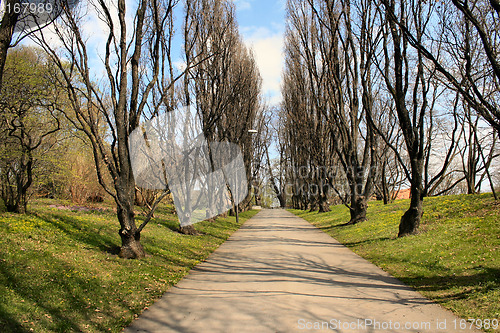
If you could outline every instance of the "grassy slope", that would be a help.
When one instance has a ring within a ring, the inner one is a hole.
[[[379,202],[369,202],[368,221],[352,226],[340,226],[350,219],[348,211],[344,206],[332,206],[332,212],[320,214],[295,210],[291,211],[309,221],[350,248],[354,251],[417,290],[427,297],[441,304],[463,318],[500,318],[500,203],[495,203],[490,193],[474,196],[467,195],[426,198],[424,202],[424,213],[420,235],[397,238],[399,219],[409,204],[409,200],[401,200],[385,206]]]
[[[142,234],[142,242],[149,256],[142,260],[124,260],[117,257],[116,252],[120,242],[118,234],[118,222],[112,211],[100,213],[71,212],[48,207],[49,201],[39,201],[31,207],[32,214],[25,216],[0,212],[0,332],[67,332],[72,331],[95,332],[118,332],[145,308],[188,273],[189,269],[205,258],[239,228],[233,217],[223,219],[219,218],[215,223],[203,222],[197,224],[196,229],[202,232],[202,236],[186,236],[175,232],[177,223],[171,207],[163,207],[156,213],[157,219],[151,221]],[[256,211],[241,213],[240,223],[254,215]]]

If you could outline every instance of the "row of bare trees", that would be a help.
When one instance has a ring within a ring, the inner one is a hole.
[[[210,0],[181,2],[173,0],[141,0],[136,3],[119,0],[115,3],[98,0],[79,3],[61,0],[61,15],[47,26],[33,28],[28,35],[43,51],[45,59],[50,64],[51,72],[43,76],[45,82],[58,87],[58,93],[62,93],[65,106],[57,110],[54,132],[58,129],[59,119],[69,122],[73,128],[84,135],[92,150],[99,183],[116,203],[122,243],[120,255],[125,258],[142,258],[145,254],[140,241],[141,232],[150,220],[157,205],[169,192],[168,187],[154,196],[155,201],[148,204],[150,210],[140,225],[136,223],[134,204],[138,190],[134,177],[129,142],[131,133],[145,121],[188,105],[194,106],[203,125],[203,133],[209,141],[229,141],[240,146],[247,171],[247,183],[251,184],[251,166],[254,155],[252,129],[261,109],[260,97],[261,81],[253,55],[244,45],[238,31],[233,2],[228,1]],[[93,17],[103,29],[105,43],[97,51],[89,45],[90,32],[88,17]],[[174,38],[183,38],[183,65],[176,59]],[[5,17],[3,23],[11,25],[5,41],[7,46],[13,38],[16,18]],[[182,29],[176,26],[175,16],[183,12]],[[250,194],[241,205],[242,209],[250,204]],[[93,65],[97,59],[102,59],[100,70]],[[25,112],[35,114],[36,107],[28,107]],[[175,35],[175,31],[183,31],[183,35]],[[23,128],[13,122],[17,130]],[[16,131],[4,132],[11,135]]]
[[[238,144],[242,150],[246,170],[247,196],[241,205],[244,210],[249,207],[252,181],[255,170],[251,169],[254,153],[254,138],[251,131],[257,123],[257,119],[262,109],[260,96],[261,86],[261,78],[253,54],[248,50],[239,34],[235,14],[234,3],[223,1],[204,1],[188,1],[184,27],[184,45],[187,70],[183,82],[183,96],[187,105],[194,104],[202,120],[203,133],[208,142],[218,142],[227,141]],[[201,57],[202,61],[196,64]]]
[[[449,193],[465,180],[469,193],[476,193],[483,180],[488,180],[494,193],[494,182],[490,170],[498,153],[495,145],[499,131],[498,97],[500,92],[498,71],[499,13],[494,1],[449,1],[431,2],[384,0],[379,1],[357,0],[289,0],[287,4],[286,59],[283,88],[282,129],[286,136],[287,166],[289,173],[288,181],[292,186],[292,204],[298,208],[325,211],[328,199],[337,198],[351,211],[351,224],[366,220],[367,200],[374,195],[387,202],[394,192],[406,183],[410,186],[411,198],[410,207],[401,218],[399,236],[416,233],[423,211],[422,204],[425,196]]]

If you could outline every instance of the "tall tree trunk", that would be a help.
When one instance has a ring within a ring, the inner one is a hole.
[[[122,244],[119,255],[120,257],[128,259],[137,259],[145,257],[145,252],[141,243],[140,242],[140,232],[138,232],[135,222],[133,209],[133,205],[122,202],[123,203],[117,203],[117,214],[120,226],[119,234],[121,238]]]
[[[423,214],[423,193],[422,189],[417,186],[411,185],[411,201],[409,209],[405,212],[400,221],[398,237],[406,236],[407,235],[416,234],[420,225],[421,218]]]
[[[7,211],[20,214],[25,214],[27,211],[27,206],[28,190],[32,183],[33,179],[32,171],[33,165],[33,159],[30,152],[28,152],[28,161],[25,165],[24,161],[21,161],[17,173],[15,182],[15,186],[10,187],[7,181],[7,190],[3,193],[3,198],[5,206]],[[7,174],[6,180],[8,176]]]
[[[7,201],[3,204],[5,204],[6,211],[12,213],[22,213],[21,209],[20,208],[21,206],[18,200],[13,200],[15,201]]]
[[[115,184],[116,193],[115,200],[117,204],[117,215],[120,225],[119,235],[120,235],[122,243],[119,255],[120,257],[128,259],[139,259],[145,257],[145,252],[140,242],[140,232],[137,227],[135,221],[134,205],[135,197],[135,181],[131,171],[126,174],[121,174],[121,179],[117,182]]]
[[[389,200],[389,192],[386,177],[386,161],[384,161],[382,169],[381,181],[382,191],[383,201],[384,205],[387,205]]]
[[[350,210],[350,221],[346,224],[352,225],[366,220],[367,208],[367,198],[363,194],[363,173],[361,168],[355,164],[349,171],[347,176],[350,186],[351,197]]]
[[[328,203],[327,196],[323,194],[320,196],[319,211],[317,212],[322,213],[329,212],[331,211]]]
[[[351,218],[347,225],[352,225],[366,220],[367,211],[367,207],[368,207],[366,198],[364,196],[356,194],[351,195],[350,216]]]
[[[410,193],[411,191],[411,200],[409,209],[405,212],[400,221],[398,237],[400,237],[417,233],[423,213],[423,206],[424,192],[422,184],[422,177],[423,159],[421,160],[415,159],[412,164],[412,176]]]
[[[319,210],[319,194],[315,194],[317,195],[310,195],[311,197],[310,201],[309,199],[310,205],[310,212],[314,212],[318,210]]]
[[[278,199],[280,204],[280,208],[285,208],[286,206],[286,202],[285,193],[283,192],[279,193],[278,192],[277,197]]]
[[[318,197],[319,203],[319,213],[329,212],[330,211],[330,207],[328,201],[328,192],[329,186],[322,181],[321,182],[321,192]]]

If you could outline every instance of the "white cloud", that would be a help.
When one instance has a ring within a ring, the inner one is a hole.
[[[175,67],[179,72],[183,72],[187,67],[186,61],[181,59],[178,60],[173,62],[174,69]]]
[[[232,0],[232,2],[236,5],[236,9],[239,11],[247,10],[251,9],[251,1],[253,0]]]
[[[270,100],[270,104],[278,104],[281,100],[281,82],[284,56],[283,51],[283,34],[280,28],[274,31],[264,27],[245,27],[241,29],[246,45],[253,50],[260,73],[263,80],[263,92]]]

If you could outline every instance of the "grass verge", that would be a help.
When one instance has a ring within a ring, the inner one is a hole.
[[[258,212],[251,211],[240,214],[240,224],[236,223],[234,217],[218,218],[216,222],[202,222],[195,225],[196,229],[201,232],[201,236],[188,236],[177,233],[177,220],[172,207],[164,206],[159,208],[154,219],[143,231],[141,240],[148,256],[141,260],[126,260],[118,258],[117,253],[120,243],[116,216],[111,209],[103,212],[78,212],[48,207],[54,201],[38,200],[31,205],[29,215],[19,215],[0,212],[0,294],[0,332],[119,332],[133,320],[136,316],[188,273],[190,269],[203,260],[232,234],[246,220]]]
[[[463,195],[426,198],[424,202],[424,214],[419,235],[396,238],[400,218],[409,205],[409,200],[399,200],[392,204],[384,205],[380,202],[369,202],[368,220],[353,226],[343,226],[349,219],[348,209],[344,206],[333,206],[331,212],[321,213],[293,210],[291,212],[307,220],[351,249],[356,253],[380,267],[430,299],[449,309],[462,318],[489,319],[500,319],[500,204],[494,201],[491,194]]]

